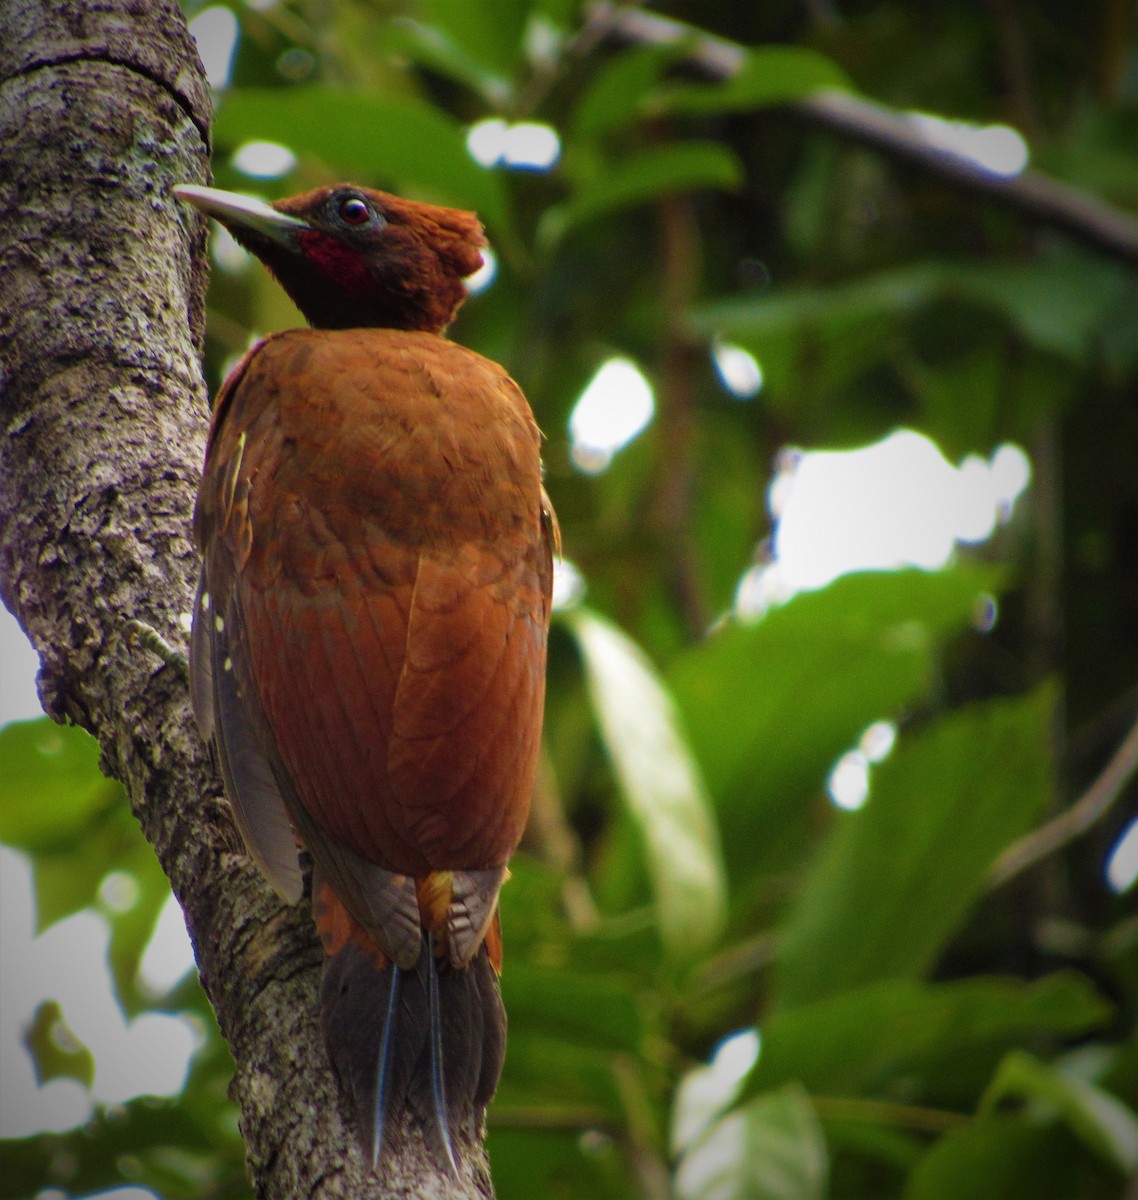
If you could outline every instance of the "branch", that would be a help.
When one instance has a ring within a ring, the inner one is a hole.
[[[1083,834],[1108,812],[1138,770],[1138,723],[1136,721],[1101,773],[1079,799],[1050,821],[1034,830],[1007,848],[993,864],[988,877],[988,887],[994,889],[1029,868]]]
[[[683,326],[684,315],[690,310],[699,269],[700,251],[699,230],[690,196],[674,193],[661,198],[657,206],[660,224],[660,304],[662,309],[659,390],[655,431],[659,446],[658,468],[647,523],[660,551],[664,577],[693,639],[702,635],[711,620],[702,590],[693,533],[693,502],[695,487],[695,370],[703,347],[694,347]]]
[[[437,1176],[419,1131],[401,1127],[382,1187],[354,1148],[320,1038],[317,1008],[320,951],[306,907],[283,908],[246,857],[191,717],[183,672],[139,646],[133,620],[142,620],[176,646],[182,641],[178,616],[190,609],[197,566],[190,530],[208,409],[198,362],[204,322],[204,225],[176,213],[170,186],[208,178],[210,102],[197,56],[176,0],[8,0],[0,5],[0,505],[0,593],[39,650],[41,702],[56,721],[73,720],[99,739],[103,769],[123,782],[131,807],[185,910],[202,980],[238,1067],[233,1085],[254,1188],[263,1197],[477,1197],[491,1194],[484,1152],[478,1143],[458,1147],[465,1167],[461,1188]]]
[[[1062,231],[1092,247],[1128,263],[1138,265],[1138,218],[1070,185],[1031,168],[1011,177],[995,175],[967,156],[956,154],[930,141],[906,115],[853,94],[835,91],[813,94],[786,107],[804,121],[924,170],[942,181],[993,200]],[[610,39],[619,44],[656,45],[685,44],[688,65],[711,79],[727,79],[738,72],[746,60],[748,50],[737,43],[700,33],[692,27],[654,13],[597,2],[590,7],[590,24],[607,29]]]

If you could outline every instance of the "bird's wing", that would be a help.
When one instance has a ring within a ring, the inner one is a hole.
[[[233,667],[244,663],[239,614],[233,612],[233,563],[223,539],[208,539],[221,553],[207,552],[195,598],[190,649],[190,679],[192,704],[202,737],[214,747],[225,787],[237,823],[248,851],[280,896],[291,904],[299,901],[303,888],[296,843],[287,809],[247,704],[242,700],[240,674]],[[239,447],[235,458],[228,462],[221,478],[221,496],[200,504],[196,520],[212,527],[219,516],[223,527],[240,527],[248,495],[236,495],[241,456]],[[232,372],[218,398],[217,413],[224,413],[254,351],[250,351]],[[209,511],[214,499],[222,499],[221,512]],[[210,576],[217,580],[216,595],[210,589]]]

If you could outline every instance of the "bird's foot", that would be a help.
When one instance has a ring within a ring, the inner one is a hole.
[[[132,618],[126,622],[127,641],[133,646],[140,646],[155,655],[185,679],[189,677],[189,667],[187,655],[169,644],[156,629],[144,621]]]

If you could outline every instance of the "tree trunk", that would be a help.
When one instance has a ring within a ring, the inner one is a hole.
[[[246,857],[190,713],[186,680],[131,640],[127,622],[139,617],[176,645],[185,641],[178,618],[190,608],[197,565],[189,527],[206,430],[207,404],[198,363],[204,320],[204,226],[170,199],[173,183],[208,179],[210,103],[197,54],[174,0],[0,0],[0,462],[0,593],[41,654],[40,690],[45,709],[56,721],[72,720],[97,736],[104,770],[119,780],[185,911],[202,979],[238,1067],[233,1085],[255,1190],[265,1197],[488,1196],[492,1191],[481,1145],[462,1146],[463,1184],[436,1175],[417,1130],[396,1129],[397,1147],[382,1186],[369,1174],[344,1119],[320,1039],[315,1005],[320,955],[306,907],[283,908]]]

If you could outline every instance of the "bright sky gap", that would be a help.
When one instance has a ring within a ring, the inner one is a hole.
[[[651,384],[636,363],[626,357],[613,357],[603,363],[579,397],[570,415],[571,456],[575,465],[586,474],[598,474],[608,467],[614,455],[647,427],[655,413],[655,398]]]
[[[468,130],[466,146],[469,153],[474,160],[484,167],[504,166],[509,168],[541,172],[551,170],[560,157],[561,147],[559,135],[550,125],[534,122],[522,122],[511,124],[500,118],[491,118],[476,123]]]

